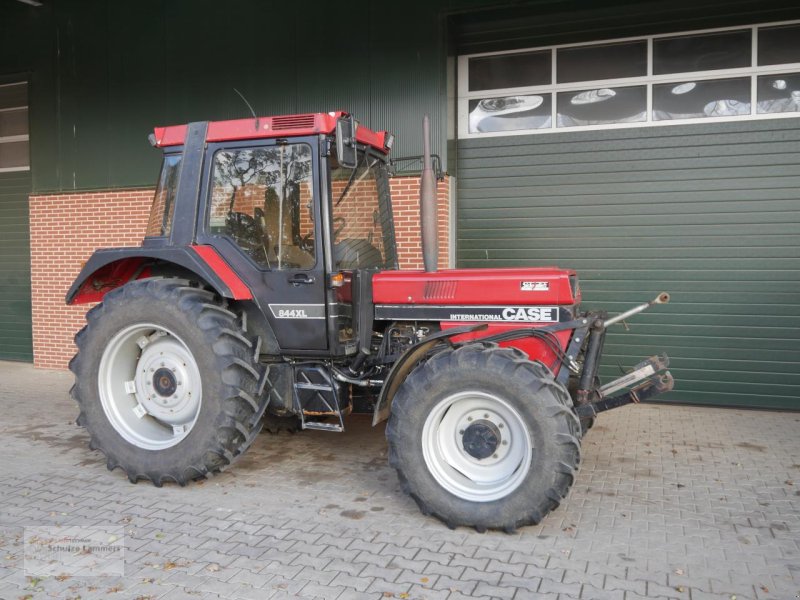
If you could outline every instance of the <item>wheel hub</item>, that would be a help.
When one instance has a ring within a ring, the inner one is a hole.
[[[493,455],[500,444],[501,436],[499,428],[493,423],[487,420],[480,420],[469,425],[462,435],[462,443],[465,451],[474,458],[481,460],[489,457]]]
[[[177,380],[172,371],[163,367],[156,370],[153,376],[153,388],[160,396],[168,398],[176,394],[177,388]]]
[[[150,323],[135,323],[123,329],[110,339],[103,351],[98,372],[98,390],[104,411],[114,429],[129,443],[147,450],[161,450],[178,444],[189,434],[199,416],[202,403],[202,383],[199,368],[188,346],[168,328]]]
[[[197,377],[189,374],[189,365],[193,364],[192,359],[184,346],[171,336],[162,336],[146,345],[138,361],[135,380],[137,398],[148,414],[166,423],[173,425],[186,424],[193,419],[197,411],[198,390],[193,389],[197,384]]]
[[[474,464],[484,466],[490,466],[501,461],[509,453],[512,434],[509,421],[505,410],[498,410],[489,403],[481,405],[470,405],[470,409],[460,413],[457,421],[458,435],[456,441],[459,451],[465,459]]]
[[[480,502],[488,502],[506,496],[519,486],[526,476],[533,457],[533,441],[519,412],[505,399],[487,392],[476,390],[465,390],[446,397],[435,406],[426,419],[422,433],[422,445],[423,455],[431,474],[446,490],[463,499]]]

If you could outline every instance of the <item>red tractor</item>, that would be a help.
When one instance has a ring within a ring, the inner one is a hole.
[[[78,351],[70,366],[77,380],[71,393],[81,408],[78,423],[89,430],[92,446],[106,454],[108,469],[122,468],[130,480],[186,483],[228,468],[246,451],[264,424],[341,432],[354,403],[374,409],[374,424],[386,419],[389,459],[404,487],[423,510],[450,525],[508,530],[539,521],[567,495],[579,464],[581,437],[598,412],[650,397],[673,388],[665,355],[649,358],[618,379],[601,386],[597,372],[607,327],[654,304],[669,301],[666,294],[611,319],[603,312],[581,312],[579,282],[574,271],[554,268],[436,270],[435,189],[426,127],[421,196],[425,271],[399,271],[389,186],[391,134],[368,130],[345,112],[269,117],[156,128],[149,141],[165,155],[146,236],[140,247],[97,250],[66,294],[68,304],[97,302],[75,339]]]

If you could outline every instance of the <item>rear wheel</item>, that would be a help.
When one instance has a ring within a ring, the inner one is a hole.
[[[473,344],[437,354],[410,374],[395,396],[387,431],[390,461],[397,470],[404,488],[416,501],[424,513],[434,515],[452,527],[463,525],[482,530],[491,528],[511,531],[520,526],[538,522],[564,498],[572,484],[579,461],[580,425],[571,408],[571,401],[565,389],[555,382],[548,368],[530,361],[518,350],[482,344]]]
[[[259,391],[262,368],[257,362],[258,340],[247,336],[245,322],[229,311],[214,293],[180,279],[154,279],[131,282],[106,294],[103,302],[87,313],[87,325],[75,336],[78,352],[69,365],[77,380],[71,391],[80,408],[78,423],[86,427],[91,437],[90,445],[106,454],[108,469],[122,468],[132,482],[145,478],[160,486],[165,481],[185,482],[219,471],[231,464],[250,446],[261,427],[267,397]]]

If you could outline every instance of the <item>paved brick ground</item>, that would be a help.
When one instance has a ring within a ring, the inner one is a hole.
[[[371,429],[364,417],[353,417],[345,434],[307,432],[297,435],[261,436],[242,462],[228,473],[191,487],[130,485],[120,472],[109,473],[100,454],[87,449],[87,435],[72,423],[77,413],[67,394],[70,378],[66,373],[35,370],[28,366],[0,362],[0,446],[4,455],[0,472],[0,598],[198,599],[369,598],[448,599],[475,598],[629,600],[672,598],[687,600],[793,599],[800,597],[800,414],[659,406],[627,407],[602,416],[584,443],[583,466],[569,499],[539,526],[525,528],[515,535],[449,529],[419,513],[412,501],[401,494],[394,472],[387,467],[383,428]],[[23,568],[23,534],[25,526],[122,525],[126,549],[124,577],[28,577]]]

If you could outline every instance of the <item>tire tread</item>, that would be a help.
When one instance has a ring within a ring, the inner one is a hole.
[[[448,348],[434,355],[410,374],[395,396],[386,432],[389,450],[389,464],[396,469],[402,490],[412,497],[424,514],[435,516],[449,527],[468,526],[482,532],[488,528],[512,532],[522,526],[537,524],[565,498],[574,480],[580,460],[580,446],[581,428],[580,423],[572,408],[572,401],[566,389],[556,382],[551,371],[543,364],[529,360],[525,353],[515,348],[500,348],[496,344],[472,343],[455,348]],[[536,502],[531,503],[523,514],[503,516],[499,522],[494,518],[488,519],[482,511],[476,511],[473,517],[458,516],[439,509],[423,498],[404,469],[404,463],[400,455],[402,445],[399,426],[409,416],[411,405],[433,385],[436,374],[451,368],[464,369],[488,369],[493,372],[502,371],[505,376],[517,378],[533,392],[546,391],[540,395],[550,403],[543,411],[556,426],[551,442],[559,453],[553,472],[553,485],[540,493]]]
[[[207,477],[228,467],[250,446],[262,427],[262,417],[266,408],[269,395],[257,393],[265,371],[253,354],[253,346],[260,347],[261,342],[258,336],[247,338],[242,326],[247,320],[228,309],[223,300],[211,291],[200,287],[194,282],[181,279],[157,279],[153,278],[129,283],[106,294],[104,301],[87,312],[87,325],[76,334],[75,341],[78,351],[70,362],[69,368],[77,379],[70,393],[79,406],[78,424],[86,426],[84,414],[86,398],[81,395],[80,378],[87,376],[84,367],[86,347],[95,327],[108,315],[110,308],[124,303],[157,300],[172,302],[190,313],[208,341],[207,349],[215,354],[221,379],[223,373],[234,373],[234,383],[226,382],[227,393],[223,402],[227,408],[222,412],[214,444],[203,453],[204,458],[197,463],[180,465],[154,470],[136,468],[124,455],[117,455],[113,448],[103,447],[95,434],[90,430],[90,446],[99,450],[105,455],[108,469],[121,468],[133,484],[142,479],[148,479],[158,488],[167,480],[183,485],[191,480]]]

